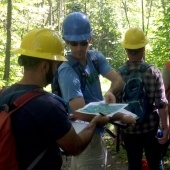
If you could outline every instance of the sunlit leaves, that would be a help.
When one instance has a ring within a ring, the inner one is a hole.
[[[12,11],[12,21],[11,38],[12,40],[11,49],[19,47],[21,41],[26,32],[34,28],[41,27],[47,27],[56,30],[61,37],[61,25],[65,16],[70,12],[77,11],[81,11],[85,13],[89,16],[94,33],[92,44],[92,48],[101,51],[106,57],[111,59],[110,62],[115,69],[127,60],[126,55],[120,43],[122,36],[129,27],[138,26],[142,28],[142,17],[144,17],[144,27],[150,42],[146,50],[146,60],[161,68],[163,64],[163,62],[169,59],[169,53],[168,49],[170,46],[170,11],[169,0],[160,1],[162,0],[153,1],[155,0],[143,0],[144,6],[144,16],[142,16],[141,4],[142,0],[78,0],[74,1],[70,0],[53,0],[49,1],[45,0],[13,0],[12,3],[13,6]],[[0,7],[0,72],[0,77],[2,80],[4,69],[4,62],[6,46],[7,8],[8,0],[1,0]],[[22,74],[21,68],[17,64],[17,56],[11,55],[10,79],[8,83],[17,80]]]

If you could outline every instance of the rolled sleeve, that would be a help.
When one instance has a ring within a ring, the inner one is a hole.
[[[164,86],[161,72],[155,67],[150,67],[152,68],[148,70],[148,72],[148,76],[149,74],[150,76],[148,80],[149,87],[148,85],[149,93],[150,103],[154,103],[156,108],[158,109],[162,109],[162,108],[166,107],[166,106],[168,103],[167,98],[166,100],[165,90]],[[149,73],[149,72],[153,72],[151,73]]]

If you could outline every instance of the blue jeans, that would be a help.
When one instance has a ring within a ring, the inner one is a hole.
[[[143,152],[145,152],[145,154],[149,167],[150,170],[161,170],[165,169],[163,167],[161,152],[161,146],[158,142],[155,136],[156,136],[156,131],[158,130],[153,130],[151,131],[146,133],[140,134],[129,134],[122,132],[122,136],[125,146],[127,154],[128,162],[128,170],[141,170],[142,166],[142,162]]]

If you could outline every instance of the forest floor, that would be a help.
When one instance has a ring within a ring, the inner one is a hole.
[[[116,144],[115,140],[106,134],[105,134],[104,138],[105,144],[107,148],[108,152],[107,162],[107,166],[105,170],[127,170],[128,168],[126,154],[125,150],[121,145],[118,153],[116,150]],[[71,157],[69,156],[67,157],[63,156],[63,165],[61,170],[70,170],[70,165]],[[167,155],[164,159],[164,166],[165,170],[170,170],[170,146]]]

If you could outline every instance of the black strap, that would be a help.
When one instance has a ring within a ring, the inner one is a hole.
[[[61,97],[62,97],[61,90],[59,86],[58,79],[58,69],[63,62],[64,61],[60,61],[57,66],[53,80],[51,84],[52,93],[53,93]]]

